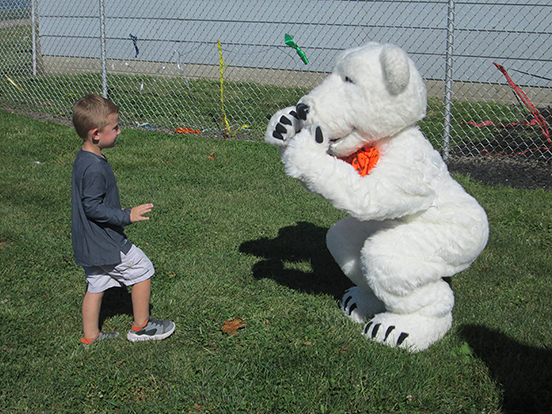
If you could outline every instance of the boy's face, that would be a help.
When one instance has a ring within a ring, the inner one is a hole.
[[[102,131],[97,131],[94,137],[94,144],[96,144],[100,150],[106,148],[111,148],[115,146],[116,138],[120,134],[121,130],[119,128],[119,118],[118,114],[112,114],[108,116],[108,124],[104,127]]]

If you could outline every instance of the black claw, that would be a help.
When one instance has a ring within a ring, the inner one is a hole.
[[[397,346],[400,346],[409,335],[408,333],[404,333],[403,331],[399,337],[397,342]]]
[[[316,142],[320,144],[323,143],[324,139],[322,131],[320,127],[317,127],[315,133],[315,138]]]
[[[283,136],[279,133],[280,132],[274,131],[272,135],[273,135],[274,138],[278,139],[283,140]]]
[[[304,121],[307,119],[307,115],[309,111],[309,106],[303,103],[299,103],[296,107],[297,112],[298,116],[299,119]]]
[[[281,124],[288,125],[292,125],[291,119],[290,121],[288,118],[283,115],[282,115],[279,121]]]
[[[295,118],[299,120],[299,117],[296,111],[291,111],[290,114],[291,115],[295,117]]]
[[[276,126],[276,131],[280,133],[286,133],[287,131],[287,129],[282,125],[278,123]]]
[[[346,308],[348,304],[352,298],[352,296],[349,296],[345,301],[343,305],[343,308]]]
[[[376,324],[373,329],[372,332],[371,337],[372,339],[376,337],[378,331],[380,326],[382,325],[380,324]]]
[[[365,326],[363,332],[364,335],[366,335],[369,329],[372,324],[372,322],[368,322]]]
[[[387,329],[384,339],[384,341],[386,341],[391,332],[395,329],[395,326],[391,326]]]
[[[353,303],[349,309],[348,313],[349,317],[356,308],[357,308],[357,304],[355,303]]]

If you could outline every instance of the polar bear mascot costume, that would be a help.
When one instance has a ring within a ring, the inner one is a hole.
[[[441,338],[451,328],[454,297],[449,285],[444,279],[468,268],[485,247],[488,237],[488,224],[485,211],[449,174],[445,163],[415,124],[426,115],[426,89],[419,73],[404,51],[394,45],[371,43],[342,52],[333,71],[318,87],[300,99],[298,105],[280,110],[269,121],[265,141],[280,148],[280,155],[288,175],[301,181],[308,190],[321,196],[350,216],[333,225],[327,233],[327,247],[344,273],[356,285],[346,292],[341,302],[342,312],[352,320],[364,324],[363,335],[372,340],[392,347],[396,346],[414,351],[424,350]]]

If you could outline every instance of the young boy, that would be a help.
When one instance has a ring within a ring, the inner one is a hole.
[[[150,219],[144,215],[151,211],[153,204],[144,204],[133,208],[121,209],[120,201],[115,177],[108,161],[102,153],[103,149],[114,147],[119,132],[119,108],[114,104],[98,95],[90,94],[76,102],[73,108],[73,123],[77,133],[83,140],[83,145],[75,159],[72,175],[72,241],[76,264],[84,267],[88,288],[83,301],[82,314],[84,335],[80,342],[85,346],[102,340],[115,338],[120,334],[116,332],[106,333],[99,331],[99,315],[104,291],[112,287],[132,286],[131,296],[134,320],[132,327],[127,336],[130,341],[153,340],[163,339],[171,335],[176,328],[173,322],[151,318],[149,313],[150,291],[150,278],[154,273],[153,265],[146,255],[129,241],[124,232],[124,227],[132,223]]]

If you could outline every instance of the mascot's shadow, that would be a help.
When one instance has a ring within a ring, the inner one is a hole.
[[[335,299],[340,300],[345,290],[353,285],[351,281],[344,275],[333,259],[326,247],[326,234],[328,229],[316,226],[307,222],[300,222],[295,225],[282,228],[275,239],[262,238],[245,242],[240,245],[240,252],[253,255],[264,259],[253,265],[253,275],[258,280],[266,278],[272,279],[282,285],[287,286],[298,291],[313,294],[322,293],[332,295]],[[286,263],[299,263],[309,261],[313,272],[307,272],[295,269],[286,268]]]
[[[493,378],[504,389],[502,413],[524,413],[529,414],[552,413],[552,349],[540,349],[521,344],[498,331],[476,325],[462,325],[460,329],[460,333],[477,355],[488,367]]]

